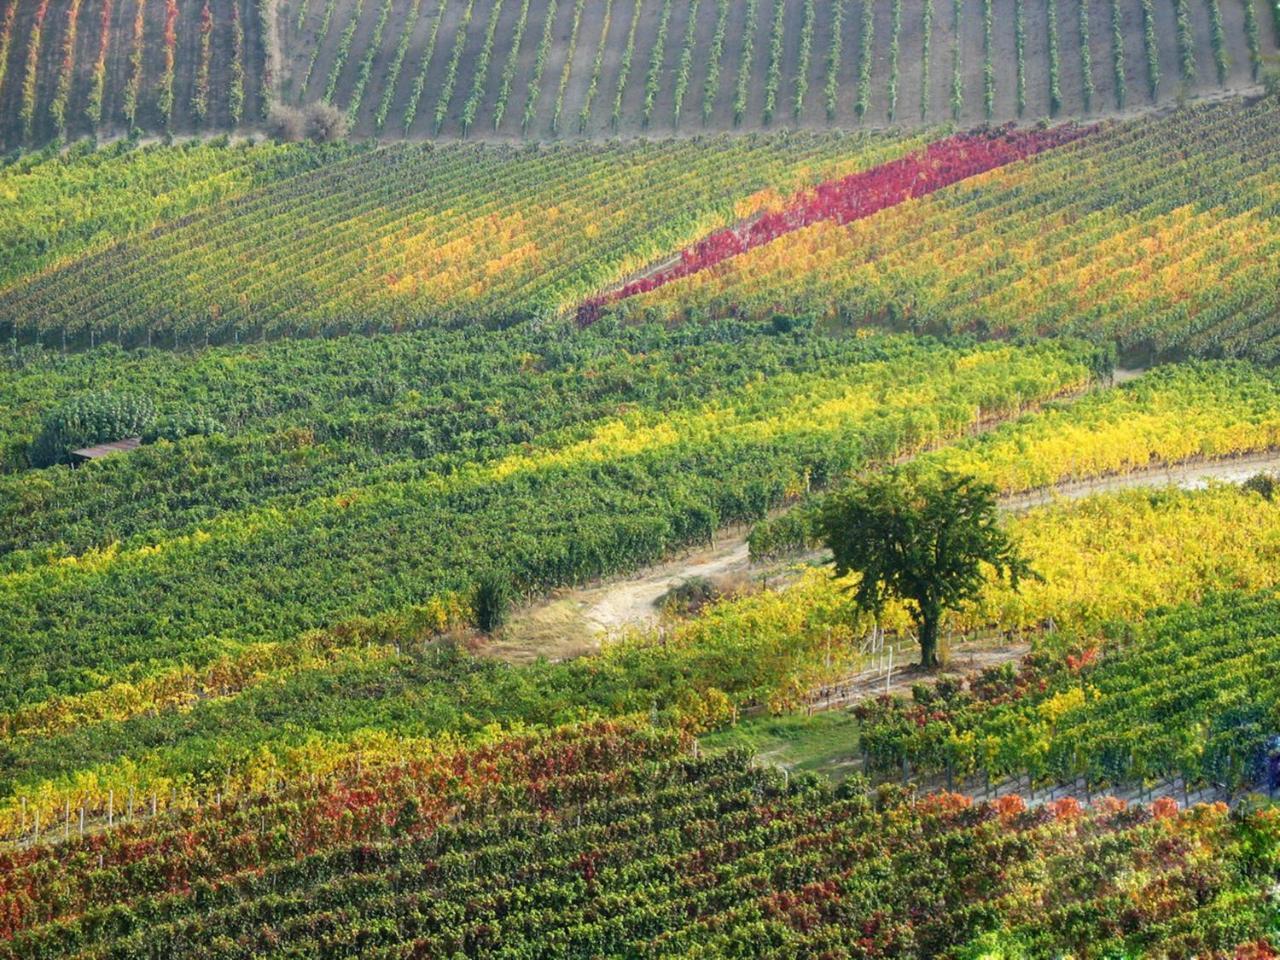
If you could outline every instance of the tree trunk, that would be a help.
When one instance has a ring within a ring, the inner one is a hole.
[[[940,666],[937,649],[940,614],[927,611],[922,614],[920,625],[921,666],[927,669],[935,668]]]

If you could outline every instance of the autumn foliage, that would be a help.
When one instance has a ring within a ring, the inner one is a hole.
[[[1068,143],[1088,134],[1094,128],[1065,125],[1048,130],[1024,131],[1008,127],[956,135],[927,145],[924,149],[858,173],[827,182],[796,195],[787,206],[714,233],[681,252],[677,262],[603,296],[590,299],[579,311],[580,322],[592,322],[604,304],[651,291],[672,281],[686,277],[815,223],[830,221],[840,225],[863,219],[890,207],[926,195],[970,177]]]

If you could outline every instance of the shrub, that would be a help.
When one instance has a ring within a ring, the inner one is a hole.
[[[486,633],[491,633],[503,626],[507,619],[514,597],[509,576],[504,571],[494,570],[483,575],[477,585],[474,604],[475,621],[478,628]]]
[[[154,419],[155,412],[150,400],[144,397],[102,391],[74,397],[49,414],[31,445],[29,459],[33,466],[42,467],[69,462],[70,451],[85,446],[143,434]]]
[[[705,576],[694,576],[684,580],[672,587],[658,600],[657,605],[663,612],[676,616],[689,616],[697,614],[702,608],[720,598],[722,593],[717,584]]]
[[[1274,500],[1280,481],[1276,475],[1261,472],[1251,477],[1242,484],[1242,489],[1257,493],[1269,502]]]
[[[302,112],[296,108],[282,104],[276,103],[270,107],[267,120],[267,128],[270,135],[273,139],[283,142],[297,142],[303,139],[306,127],[306,121]]]
[[[348,124],[347,116],[333,104],[318,102],[309,106],[305,113],[305,133],[308,138],[317,143],[331,143],[343,140],[347,136]]]
[[[144,443],[152,443],[158,440],[176,441],[189,436],[208,436],[223,432],[224,428],[220,422],[197,411],[186,411],[156,418],[143,430],[141,435]]]
[[[1270,67],[1262,73],[1262,82],[1265,93],[1268,97],[1276,98],[1280,98],[1280,65]]]

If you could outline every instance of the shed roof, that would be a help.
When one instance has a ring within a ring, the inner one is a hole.
[[[72,457],[82,460],[94,460],[114,453],[127,452],[138,448],[141,444],[141,437],[131,437],[71,451]]]

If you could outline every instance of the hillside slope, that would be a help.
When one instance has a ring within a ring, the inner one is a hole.
[[[854,0],[247,0],[5,0],[0,6],[0,140],[6,148],[43,143],[57,135],[120,134],[132,129],[181,135],[259,125],[269,99],[300,105],[325,100],[348,113],[357,136],[538,139],[799,127],[906,126],[1107,114],[1253,84],[1259,64],[1280,43],[1280,0],[1084,0]]]

